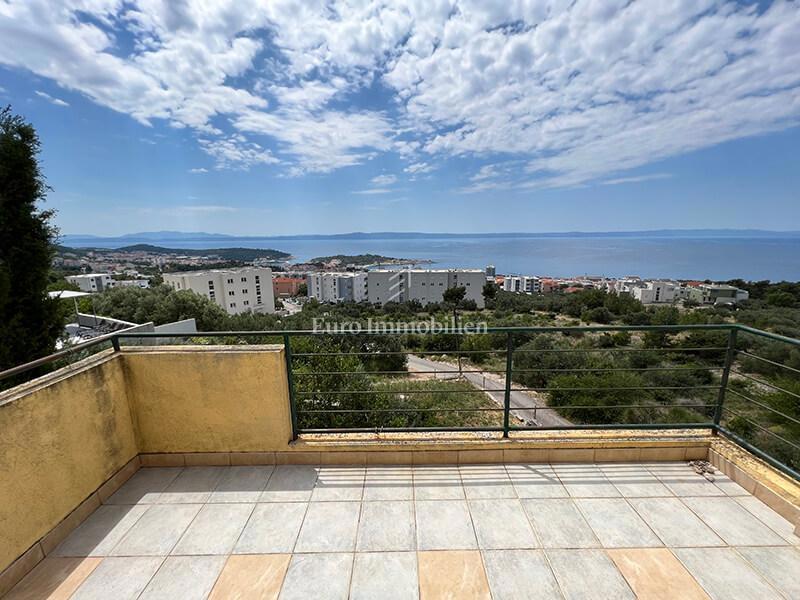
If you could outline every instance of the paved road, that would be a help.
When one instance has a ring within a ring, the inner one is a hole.
[[[547,408],[543,400],[536,397],[531,393],[511,391],[511,402],[512,414],[531,425],[544,426],[557,426],[573,424],[559,415],[553,409]],[[495,374],[470,372],[462,374],[466,380],[477,388],[496,390],[486,394],[502,407],[504,403],[505,378]],[[408,368],[410,372],[419,371],[452,371],[457,370],[456,366],[423,358],[408,354]],[[438,379],[458,379],[458,373],[442,373],[433,375]],[[477,366],[464,367],[464,370],[475,371]]]

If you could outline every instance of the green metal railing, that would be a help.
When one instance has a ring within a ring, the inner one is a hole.
[[[283,343],[294,438],[305,433],[439,431],[501,432],[504,437],[530,430],[631,429],[707,429],[727,437],[784,472],[800,480],[800,393],[786,387],[800,381],[800,365],[786,364],[787,352],[776,352],[776,346],[788,348],[788,357],[800,359],[800,340],[734,324],[701,325],[541,327],[489,328],[478,334],[449,329],[442,330],[435,339],[454,342],[432,350],[424,345],[427,335],[388,336],[384,331],[334,332],[294,331],[245,331],[180,334],[116,332],[0,373],[0,379],[16,383],[24,374],[39,373],[49,365],[58,365],[72,354],[84,355],[109,344],[115,352],[123,351],[123,342],[145,344],[152,338],[175,338],[193,343],[253,341]],[[656,337],[662,345],[644,345],[639,339],[620,345],[590,345],[609,332]],[[409,356],[420,362],[430,358],[470,360],[467,366],[407,370],[405,363]],[[646,385],[598,385],[582,385],[586,377],[633,374]],[[583,364],[529,367],[530,356],[538,360],[545,356],[582,356]],[[467,335],[489,335],[493,346],[479,349],[464,348]],[[559,336],[565,347],[529,347],[540,336]],[[711,335],[708,345],[680,338],[695,334]],[[550,385],[559,376],[579,385]],[[668,380],[695,374],[706,381]],[[671,420],[671,410],[692,419]],[[543,385],[524,383],[547,376]],[[589,401],[570,402],[570,398],[578,394]],[[626,415],[616,422],[601,415]],[[588,357],[599,357],[603,362],[593,365]],[[393,368],[381,368],[381,361],[389,361]],[[758,353],[767,348],[769,357]]]

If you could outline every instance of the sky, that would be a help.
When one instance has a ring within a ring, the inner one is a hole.
[[[56,222],[62,233],[108,235],[161,230],[200,231],[245,235],[390,231],[475,232],[615,231],[672,228],[725,228],[800,229],[800,1],[740,2],[717,0],[559,0],[541,1],[389,0],[332,2],[328,0],[4,0],[0,2],[0,105],[8,104],[36,126],[43,143],[42,164],[51,190],[46,206],[57,210]]]

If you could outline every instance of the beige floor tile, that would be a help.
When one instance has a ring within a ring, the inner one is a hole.
[[[231,553],[256,504],[234,503],[236,504],[205,504],[170,554],[176,555],[226,555]]]
[[[308,504],[296,502],[278,503],[271,502],[258,504],[249,519],[234,549],[235,554],[291,553],[293,549],[305,515]]]
[[[708,600],[708,596],[696,581],[668,549],[614,549],[607,552],[631,587],[639,600],[670,600],[676,598],[683,600]]]
[[[531,464],[514,464],[505,466],[509,476],[519,498],[566,498],[570,496],[553,470],[549,465]]]
[[[458,500],[466,498],[457,466],[430,466],[414,467],[413,475],[414,496],[416,500]]]
[[[309,501],[318,475],[318,467],[307,465],[283,465],[276,467],[270,478],[264,491],[260,497],[259,502],[286,502]]]
[[[416,549],[414,510],[413,501],[387,501],[385,502],[366,502],[362,504],[357,540],[356,551],[363,552],[412,551]]]
[[[395,467],[389,466],[379,467],[375,466],[367,468],[363,497],[363,501],[400,500],[413,500],[413,480],[411,467]]]
[[[620,493],[606,477],[596,464],[554,464],[553,470],[567,490],[570,496],[574,498],[601,498],[620,497]]]
[[[311,502],[324,501],[361,501],[365,480],[365,469],[361,467],[320,467],[318,477],[311,498]]]
[[[628,501],[637,512],[668,547],[695,547],[724,546],[724,542],[698,517],[677,498],[633,498]]]
[[[503,465],[461,465],[459,469],[465,494],[468,499],[509,498],[516,498],[516,492]]]
[[[4,599],[8,600],[67,600],[100,563],[101,558],[61,558],[55,557],[46,559],[37,565]]]
[[[295,552],[305,553],[318,552],[352,552],[355,546],[360,510],[360,502],[310,502],[295,547]]]
[[[271,554],[269,555],[245,555],[229,557],[210,595],[208,600],[274,600],[278,597],[291,556],[287,554]]]
[[[437,500],[433,501],[419,501],[415,502],[418,550],[453,550],[476,549],[477,543],[471,518],[466,501],[446,500]]]
[[[203,505],[199,504],[181,504],[179,505],[151,505],[145,513],[125,535],[110,553],[114,556],[163,556],[169,553],[184,533]]]
[[[463,599],[478,600],[482,599],[491,600],[491,596],[480,553],[476,551],[426,551],[418,553],[418,563],[421,600],[456,600]]]

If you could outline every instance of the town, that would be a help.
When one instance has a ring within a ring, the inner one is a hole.
[[[250,265],[157,273],[151,276],[136,270],[136,263],[122,261],[114,271],[67,275],[65,280],[84,293],[100,292],[113,287],[149,287],[152,281],[164,282],[175,290],[189,290],[213,301],[230,314],[253,312],[272,313],[286,305],[281,301],[313,299],[321,303],[361,302],[383,305],[393,302],[418,302],[421,306],[442,302],[446,289],[465,288],[464,300],[482,309],[485,303],[485,286],[494,286],[507,292],[532,295],[558,293],[568,294],[589,289],[628,295],[646,305],[679,303],[686,306],[709,305],[733,305],[748,299],[748,292],[732,285],[702,281],[686,281],[642,278],[637,276],[614,278],[598,276],[554,277],[497,273],[493,264],[483,269],[421,269],[408,267],[378,268],[367,269],[350,263],[341,271],[342,261],[293,265],[285,263],[266,266],[263,259],[255,259]],[[159,254],[155,264],[198,266],[220,260],[218,256],[174,257],[168,262]]]

